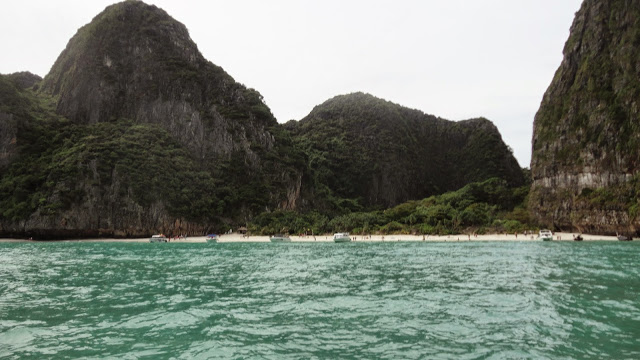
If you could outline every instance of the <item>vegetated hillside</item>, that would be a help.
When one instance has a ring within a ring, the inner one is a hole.
[[[529,190],[529,184],[514,188],[508,185],[506,181],[496,178],[492,178],[481,182],[470,183],[458,190],[420,200],[412,200],[388,209],[368,212],[354,212],[330,218],[317,212],[311,212],[303,214],[290,211],[279,211],[261,214],[250,222],[249,228],[253,233],[264,234],[272,234],[278,232],[296,234],[306,233],[318,234],[348,231],[353,234],[372,234],[376,233],[387,234],[435,234],[442,235],[466,233],[506,232],[511,233],[533,229],[526,206],[526,200]]]
[[[19,72],[11,74],[6,75],[7,80],[10,80],[13,84],[21,89],[26,89],[31,88],[35,85],[39,83],[43,80],[40,76],[31,73],[27,71],[22,71],[24,72]]]
[[[364,208],[393,206],[409,200],[420,199],[458,189],[470,183],[497,177],[503,179],[511,186],[521,186],[524,182],[522,171],[497,129],[490,121],[482,118],[456,122],[445,120],[362,93],[335,97],[314,108],[308,116],[298,122],[291,121],[286,124],[298,144],[308,155],[308,174],[305,180],[305,194],[303,198],[310,199],[313,208],[339,211],[345,209],[357,211]]]
[[[242,223],[255,214],[266,209],[294,209],[299,192],[304,158],[294,148],[288,133],[278,124],[258,92],[236,82],[219,67],[204,59],[189,37],[187,29],[160,9],[142,2],[129,0],[108,7],[90,23],[78,30],[41,84],[30,87],[26,76],[17,74],[2,77],[0,119],[0,185],[1,197],[0,233],[56,237],[87,236],[144,236],[154,232],[179,233],[203,232],[226,223]]]
[[[640,189],[638,174],[640,161],[640,0],[585,0],[576,16],[564,49],[564,59],[545,95],[535,119],[531,168],[534,180],[529,206],[538,221],[560,229],[577,229],[581,231],[603,233],[634,232],[640,229],[638,213]]]
[[[0,76],[0,127],[12,129],[1,134],[13,134],[8,152],[13,159],[2,164],[0,182],[0,232],[7,235],[43,238],[109,236],[140,236],[157,231],[170,231],[199,232],[217,223],[216,215],[222,213],[225,205],[223,198],[227,193],[217,180],[199,166],[184,147],[159,126],[150,124],[134,124],[130,119],[90,125],[78,125],[54,113],[54,100],[36,95],[28,90],[21,90],[4,76]]]
[[[349,212],[382,208],[456,189],[473,182],[498,177],[510,188],[524,183],[522,172],[494,125],[484,118],[453,123],[362,94],[339,96],[315,108],[304,120],[279,126],[259,93],[238,83],[221,68],[204,59],[189,36],[187,28],[156,7],[130,0],[110,6],[77,32],[43,80],[26,72],[0,76],[0,236],[32,236],[36,238],[61,238],[107,236],[146,236],[156,232],[197,234],[246,224],[259,214],[261,219],[284,212],[301,211],[300,217],[313,216],[323,219]]]

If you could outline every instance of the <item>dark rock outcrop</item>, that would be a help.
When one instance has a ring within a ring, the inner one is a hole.
[[[308,186],[316,192],[326,187],[334,194],[343,198],[356,199],[365,207],[388,207],[413,199],[420,199],[460,188],[469,183],[496,177],[504,179],[513,187],[525,184],[522,171],[497,129],[490,121],[482,118],[456,122],[446,120],[411,109],[362,93],[355,93],[349,95],[337,96],[314,108],[308,116],[298,122],[290,122],[285,124],[309,155],[311,173]]]
[[[543,224],[560,229],[574,229],[599,233],[632,232],[640,229],[637,196],[637,177],[640,159],[640,0],[585,0],[576,16],[564,49],[564,59],[544,97],[534,122],[533,149],[531,166],[533,182],[529,204],[533,215]]]

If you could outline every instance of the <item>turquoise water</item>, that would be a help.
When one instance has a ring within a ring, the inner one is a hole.
[[[0,243],[0,358],[75,358],[170,359],[251,358],[284,359],[317,358],[404,359],[483,359],[540,358],[565,359],[640,358],[640,244],[612,242],[555,243],[527,242],[447,243],[294,243],[178,244],[57,242],[53,243]]]

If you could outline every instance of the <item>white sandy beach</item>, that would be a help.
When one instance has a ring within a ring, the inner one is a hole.
[[[420,242],[418,241],[435,242],[460,242],[465,241],[470,242],[505,241],[537,241],[537,234],[533,235],[513,234],[497,234],[473,235],[462,234],[458,235],[445,235],[441,236],[433,235],[372,235],[368,236],[356,235],[350,237],[356,242],[386,242],[409,241]],[[270,242],[269,236],[244,236],[241,234],[226,234],[219,237],[219,243],[245,242]],[[333,242],[332,234],[324,234],[326,235],[308,236],[291,236],[292,242]],[[103,238],[105,239],[86,239],[64,240],[62,241],[107,242],[149,242],[148,238],[124,239]],[[617,241],[618,239],[614,236],[594,235],[582,234],[584,241]],[[173,239],[169,243],[206,243],[206,236],[194,236],[183,239]],[[572,241],[579,233],[554,233],[554,241]],[[0,242],[28,242],[31,240],[0,238]]]
[[[490,234],[473,236],[473,235],[462,234],[458,235],[445,235],[441,236],[433,235],[395,235],[372,235],[368,236],[356,235],[350,235],[354,242],[382,242],[405,241],[453,242],[464,241],[472,241],[476,242],[491,241],[537,241],[537,234],[533,235],[513,234]],[[269,242],[269,236],[254,236],[244,237],[240,234],[231,234],[229,235],[221,235],[219,242]],[[290,236],[292,242],[333,242],[333,238],[332,234],[314,236]],[[615,236],[592,235],[582,234],[584,241],[619,241]],[[572,241],[579,233],[554,233],[554,241]],[[205,241],[203,236],[201,241]]]

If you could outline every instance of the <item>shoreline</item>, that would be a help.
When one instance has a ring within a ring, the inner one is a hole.
[[[456,235],[370,235],[366,236],[360,235],[351,235],[353,242],[466,242],[482,242],[501,241],[524,242],[537,242],[537,234],[532,235],[516,234],[493,234],[477,235],[460,234]],[[113,242],[142,243],[149,242],[149,238],[118,239],[112,238],[83,239],[63,240],[34,240],[22,239],[0,238],[0,242]],[[269,236],[244,236],[241,234],[226,234],[219,236],[218,243],[235,243],[270,242]],[[306,243],[313,242],[333,242],[333,236],[329,234],[314,236],[290,236],[292,242]],[[617,237],[613,236],[582,234],[584,241],[618,241]],[[206,243],[206,236],[195,236],[184,239],[177,239],[169,242],[172,243]],[[573,237],[578,235],[578,233],[555,233],[552,241],[574,241]]]

